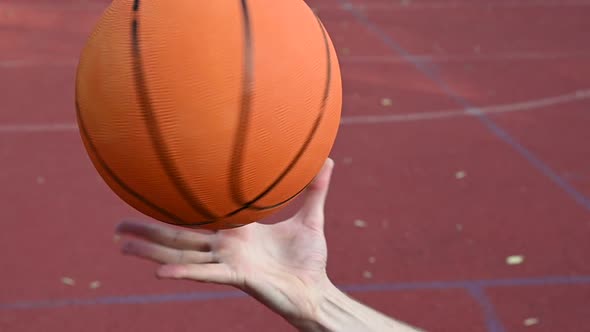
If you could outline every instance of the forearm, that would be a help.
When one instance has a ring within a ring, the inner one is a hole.
[[[302,332],[417,332],[418,330],[384,315],[354,300],[333,286],[331,286],[326,289],[322,290],[322,295],[318,297],[313,317],[290,322]]]

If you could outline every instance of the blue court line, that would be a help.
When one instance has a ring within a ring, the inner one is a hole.
[[[351,292],[392,291],[427,290],[440,290],[463,289],[469,289],[473,287],[484,288],[507,287],[540,286],[563,285],[590,285],[590,276],[547,276],[549,277],[529,278],[496,279],[450,281],[415,282],[403,283],[372,284],[360,285],[347,285],[340,287],[342,290]]]
[[[338,287],[342,290],[351,293],[390,292],[403,291],[450,290],[467,290],[500,287],[555,286],[565,286],[590,285],[590,276],[551,276],[547,277],[477,280],[420,282],[353,285],[343,285]],[[197,302],[241,298],[248,297],[245,293],[238,291],[231,291],[209,292],[202,291],[198,292],[143,295],[128,295],[88,298],[80,298],[31,301],[23,301],[8,303],[0,303],[0,311],[19,310],[50,309],[85,306],[147,304],[187,302]]]
[[[552,181],[580,205],[590,212],[590,199],[577,190],[544,162],[510,135],[507,131],[502,128],[493,121],[477,107],[473,105],[466,99],[452,90],[445,80],[441,78],[435,65],[429,62],[425,62],[417,61],[415,57],[364,15],[354,7],[354,6],[349,0],[339,0],[343,9],[351,13],[354,17],[360,23],[369,31],[377,36],[383,44],[402,57],[409,63],[413,65],[428,78],[439,86],[439,87],[446,95],[475,116],[491,133],[511,147],[534,167]]]
[[[245,293],[238,291],[228,291],[226,292],[198,292],[178,293],[164,294],[142,295],[129,295],[102,297],[83,299],[61,299],[53,300],[25,301],[0,304],[0,311],[11,310],[55,309],[66,307],[94,306],[105,305],[143,304],[173,303],[180,302],[195,302],[247,297]]]
[[[354,7],[350,1],[346,0],[339,0],[343,7],[348,11],[368,30],[374,34],[388,47],[395,52],[399,54],[409,63],[413,65],[428,78],[439,86],[442,91],[459,105],[472,114],[493,134],[498,138],[511,147],[534,167],[552,181],[578,203],[588,211],[590,211],[590,200],[577,190],[540,159],[527,149],[515,139],[505,130],[498,125],[478,108],[470,103],[467,99],[456,93],[452,90],[445,80],[441,78],[435,65],[429,62],[424,63],[416,61],[412,54],[399,45],[396,41],[387,34]],[[467,289],[473,298],[477,301],[485,315],[486,325],[489,332],[503,332],[504,328],[495,313],[494,307],[485,294],[484,285],[467,285]]]
[[[472,286],[468,290],[474,300],[478,302],[484,314],[485,324],[489,332],[505,332],[505,329],[498,318],[493,305],[486,294],[485,295],[485,291],[482,287]]]

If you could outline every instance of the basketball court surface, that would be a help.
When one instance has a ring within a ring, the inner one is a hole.
[[[329,247],[329,271],[333,281],[358,300],[428,331],[515,331],[574,332],[590,331],[590,65],[590,1],[586,0],[363,0],[315,0],[309,2],[325,24],[339,52],[345,93],[342,124],[332,155],[336,166],[327,208],[327,232]],[[122,256],[112,238],[115,225],[124,218],[144,218],[116,197],[101,180],[88,159],[75,124],[74,81],[78,52],[108,1],[90,0],[0,0],[0,258],[2,274],[0,288],[0,331],[144,331],[289,331],[293,329],[260,304],[232,288],[174,281],[157,281],[153,276],[154,264]],[[296,203],[274,219],[287,216],[297,208]]]

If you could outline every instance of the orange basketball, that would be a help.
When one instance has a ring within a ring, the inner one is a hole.
[[[303,0],[114,0],[101,18],[82,52],[78,69],[76,88],[77,117],[82,138],[93,164],[112,190],[126,202],[144,214],[170,224],[211,229],[231,228],[257,221],[277,211],[301,193],[317,174],[331,151],[339,126],[342,102],[341,76],[336,53],[328,34],[320,21]]]

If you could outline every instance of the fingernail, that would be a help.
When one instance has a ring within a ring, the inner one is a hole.
[[[330,170],[334,170],[335,166],[336,167],[335,163],[332,159],[328,159],[331,160],[328,163],[328,169]]]

